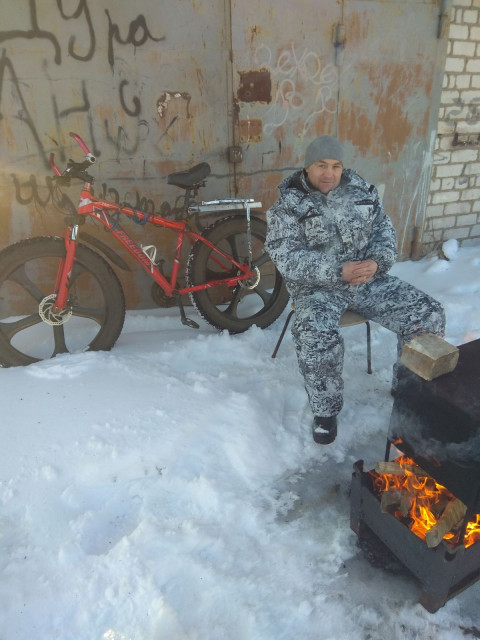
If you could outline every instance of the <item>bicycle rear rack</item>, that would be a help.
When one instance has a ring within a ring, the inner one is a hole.
[[[220,211],[233,211],[241,209],[247,210],[262,207],[262,203],[254,200],[255,199],[235,199],[219,199],[208,201],[203,201],[199,204],[194,204],[188,208],[188,213],[212,213]]]

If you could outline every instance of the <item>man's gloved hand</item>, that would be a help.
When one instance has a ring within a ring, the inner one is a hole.
[[[344,263],[342,269],[342,279],[351,285],[358,285],[369,281],[375,274],[378,268],[378,264],[373,260],[366,260],[362,261],[352,261]]]

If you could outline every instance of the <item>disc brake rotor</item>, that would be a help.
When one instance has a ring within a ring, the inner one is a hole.
[[[56,294],[51,294],[43,298],[39,305],[39,314],[43,322],[53,326],[57,325],[61,325],[68,321],[72,315],[71,307],[57,312],[52,312],[56,301]]]

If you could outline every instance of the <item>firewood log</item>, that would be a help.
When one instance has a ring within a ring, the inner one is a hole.
[[[444,511],[448,503],[453,499],[451,495],[446,493],[440,493],[435,503],[430,506],[430,510],[438,522],[438,520]]]
[[[410,492],[401,490],[393,490],[389,491],[385,491],[381,494],[380,501],[380,508],[382,513],[391,513],[392,511],[399,510],[403,517],[407,517],[410,512],[414,500],[414,496]]]
[[[437,522],[426,534],[425,540],[429,548],[436,547],[447,533],[459,525],[465,516],[467,508],[465,504],[460,499],[452,499],[447,505],[444,511]]]
[[[427,473],[417,465],[402,465],[398,462],[394,461],[386,462],[388,461],[380,461],[375,464],[375,471],[378,473],[405,476],[407,471],[416,475],[424,477],[429,477],[429,474]]]
[[[410,492],[403,491],[401,497],[399,505],[399,509],[401,513],[406,518],[410,512],[413,503],[415,498]]]
[[[391,491],[386,491],[382,492],[380,499],[380,508],[382,513],[388,513],[400,507],[401,494],[402,492],[398,490],[393,490]]]

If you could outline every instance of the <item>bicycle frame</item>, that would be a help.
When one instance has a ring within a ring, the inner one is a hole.
[[[220,285],[232,287],[255,276],[255,272],[251,264],[251,255],[247,264],[242,264],[218,248],[198,233],[187,228],[187,220],[173,221],[154,214],[147,214],[128,205],[122,206],[114,202],[93,196],[91,192],[93,185],[89,182],[85,182],[81,192],[77,210],[79,216],[90,217],[100,222],[163,290],[167,296],[180,296]],[[143,224],[148,223],[176,232],[175,252],[171,274],[169,280],[164,276],[153,261],[139,245],[117,222],[121,213]],[[176,288],[181,256],[186,237],[192,245],[196,240],[206,244],[215,254],[214,261],[227,272],[234,266],[238,274],[227,278],[212,280],[190,287]],[[78,222],[65,229],[64,236],[66,254],[59,266],[55,285],[56,302],[54,306],[54,313],[63,311],[66,307],[71,273],[75,260],[78,231]],[[240,200],[217,200],[194,206],[197,211],[213,212],[222,209],[245,208],[248,227],[250,222],[250,209],[261,206],[259,202]],[[70,133],[84,151],[88,161],[93,163],[95,159],[77,134]],[[53,169],[58,176],[62,175],[54,163],[52,154],[50,161]]]
[[[81,193],[81,198],[77,212],[81,215],[90,216],[101,222],[106,229],[111,233],[162,288],[169,297],[175,293],[181,295],[209,288],[219,284],[235,286],[241,281],[247,279],[253,275],[251,268],[247,265],[242,264],[216,247],[199,233],[187,229],[187,221],[172,221],[153,214],[148,219],[145,213],[128,206],[121,207],[116,203],[103,199],[93,197],[90,192],[91,186],[87,183]],[[209,281],[203,284],[179,289],[175,288],[179,270],[180,258],[186,236],[192,244],[197,239],[210,247],[219,257],[216,262],[222,266],[221,258],[231,265],[235,266],[241,273],[233,278]],[[165,277],[130,235],[112,218],[111,214],[117,212],[176,232],[176,241],[175,254],[170,281]]]

